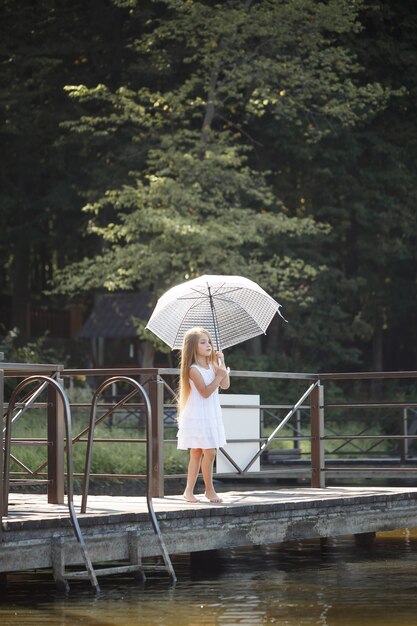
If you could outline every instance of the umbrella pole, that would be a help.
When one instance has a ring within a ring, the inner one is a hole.
[[[213,321],[214,330],[217,349],[218,352],[220,349],[219,339],[218,326],[213,299],[210,286],[207,284],[208,291],[211,310]]]

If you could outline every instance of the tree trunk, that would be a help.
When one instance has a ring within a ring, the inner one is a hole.
[[[270,355],[274,355],[279,354],[280,350],[279,339],[280,341],[280,324],[284,321],[276,315],[271,322],[271,323],[267,330],[266,335],[265,341],[266,345],[266,353]],[[282,353],[282,346],[281,351]]]
[[[142,348],[141,355],[142,357],[139,366],[143,368],[153,368],[154,366],[155,349],[153,345],[148,341],[142,342]]]
[[[216,69],[211,76],[207,97],[207,105],[200,135],[201,146],[199,152],[199,159],[203,160],[205,156],[206,146],[208,141],[208,137],[215,114],[215,108],[216,88],[218,72]]]
[[[374,329],[374,333],[372,343],[372,367],[373,371],[381,372],[384,370],[383,363],[383,334],[382,325],[379,319],[375,324]],[[381,396],[382,388],[382,380],[373,380],[371,385],[372,395],[373,399],[377,399]]]
[[[19,336],[18,343],[24,343],[28,335],[28,322],[27,318],[29,299],[29,247],[26,242],[21,240],[16,243],[14,254],[13,274],[12,311],[12,328],[17,328],[19,331]]]
[[[247,351],[249,355],[254,357],[258,357],[262,355],[262,336],[258,336],[253,338],[247,343]]]

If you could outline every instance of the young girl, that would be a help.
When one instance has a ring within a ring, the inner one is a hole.
[[[213,488],[213,466],[217,448],[225,445],[226,441],[218,393],[218,388],[227,389],[230,385],[228,371],[225,367],[223,353],[214,351],[209,333],[203,328],[196,327],[189,330],[185,335],[182,347],[179,392],[179,412],[178,449],[190,449],[190,458],[188,467],[187,484],[183,495],[184,499],[190,502],[196,502],[200,501],[194,496],[194,487],[201,467],[205,488],[205,497],[212,502],[223,502]]]

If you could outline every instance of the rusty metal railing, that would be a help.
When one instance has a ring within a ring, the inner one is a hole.
[[[341,385],[363,381],[367,384],[375,381],[413,379],[417,378],[417,372],[307,373],[232,371],[231,378],[267,379],[273,382],[306,384],[306,388],[300,391],[292,403],[277,405],[260,403],[261,416],[266,410],[277,418],[271,432],[258,438],[259,447],[253,459],[242,468],[237,462],[233,464],[238,476],[264,477],[266,472],[263,464],[261,472],[251,474],[251,468],[256,459],[260,457],[262,461],[275,442],[291,442],[294,447],[303,443],[302,462],[310,468],[312,487],[325,487],[327,477],[355,471],[362,473],[396,471],[395,467],[380,462],[376,464],[344,465],[340,457],[353,461],[364,450],[358,450],[358,442],[369,441],[368,454],[377,448],[378,443],[390,439],[400,445],[401,451],[400,460],[403,464],[409,462],[409,443],[417,437],[417,433],[409,433],[408,412],[417,406],[417,401],[411,398],[400,402],[388,399],[371,401],[369,392],[363,400],[332,402],[325,402],[325,386],[336,381]],[[65,381],[77,377],[87,377],[92,394],[97,386],[113,376],[128,376],[144,385],[148,393],[152,411],[152,434],[150,443],[152,450],[153,464],[152,493],[154,497],[164,495],[164,482],[167,477],[164,471],[164,446],[175,441],[164,437],[164,412],[169,408],[174,410],[177,369],[167,368],[104,368],[100,369],[76,369],[60,370],[60,375]],[[333,412],[343,411],[342,425],[349,418],[349,412],[359,408],[373,410],[402,411],[401,418],[404,431],[396,434],[369,434],[366,429],[356,433],[337,432],[332,426]],[[32,475],[42,478],[48,477],[49,501],[58,501],[61,496],[60,486],[63,481],[63,470],[45,463],[32,470]],[[98,405],[104,417],[120,409],[127,410],[140,408],[140,404],[132,402],[128,393],[123,399],[105,400]],[[300,417],[300,407],[305,417],[309,411],[309,422],[300,433],[299,425],[289,434],[284,429],[291,425],[292,420]],[[117,439],[109,437],[95,442],[145,444],[146,440],[142,437]],[[145,474],[103,474],[90,474],[95,478],[146,478]],[[87,426],[73,437],[73,443],[87,443],[88,426]],[[59,439],[63,434],[54,433],[53,427],[44,443],[64,445]],[[266,469],[268,476],[281,476],[284,461],[280,466]],[[56,409],[51,401],[50,406],[50,419],[53,426]],[[89,410],[90,402],[72,404],[77,408]],[[412,472],[417,470],[409,464],[400,471]],[[286,412],[283,418],[277,416],[285,405]],[[169,475],[176,478],[185,477],[185,473]],[[25,372],[23,365],[21,370],[12,374],[16,376]],[[355,453],[349,453],[348,448],[356,445]],[[32,408],[45,405],[33,401]],[[28,471],[22,464],[19,475]],[[329,447],[329,443],[338,444],[332,451]],[[84,477],[82,471],[74,476]],[[50,485],[55,483],[55,494]],[[240,440],[228,440],[232,444]]]
[[[117,375],[103,381],[96,390],[93,396],[91,405],[88,432],[88,439],[85,464],[83,489],[81,507],[81,512],[86,513],[93,449],[95,428],[99,421],[103,421],[103,416],[97,419],[97,407],[98,399],[105,391],[110,386],[120,383],[126,383],[131,390],[127,395],[131,398],[135,395],[139,395],[143,403],[146,417],[146,441],[148,442],[146,446],[146,477],[152,476],[152,446],[148,444],[152,429],[151,418],[151,406],[147,395],[143,387],[135,380],[128,376]],[[148,478],[146,481],[146,498],[147,506],[152,526],[158,541],[162,557],[165,564],[164,569],[168,572],[172,582],[176,582],[176,576],[160,530],[159,525],[154,509],[152,499],[152,486]]]
[[[99,586],[78,522],[73,503],[73,443],[81,440],[82,434],[88,433],[88,443],[84,474],[84,483],[81,512],[85,514],[86,510],[95,425],[116,409],[127,405],[130,398],[139,395],[141,402],[138,406],[144,407],[146,418],[146,438],[139,441],[146,444],[146,498],[151,524],[157,537],[165,565],[156,569],[167,570],[172,582],[176,581],[175,573],[161,533],[152,502],[152,479],[154,466],[152,459],[152,410],[149,398],[143,387],[134,379],[121,374],[108,378],[106,371],[105,379],[98,387],[92,397],[89,426],[73,439],[72,434],[71,408],[60,377],[61,367],[57,366],[53,371],[54,377],[38,373],[27,376],[29,368],[17,368],[16,376],[23,378],[12,391],[7,407],[5,419],[5,427],[1,429],[0,451],[2,464],[0,476],[1,514],[7,517],[8,511],[10,480],[10,465],[11,459],[33,477],[41,475],[41,470],[48,466],[47,478],[44,482],[49,485],[53,482],[63,487],[58,496],[50,497],[48,491],[48,502],[63,503],[65,474],[67,479],[67,502],[72,526],[82,551],[87,573],[93,587],[99,592]],[[38,439],[26,440],[12,440],[12,424],[30,409],[40,407],[48,409],[48,439],[43,442]],[[39,445],[45,443],[48,447],[48,462],[41,464],[34,472],[11,454],[12,443]],[[108,387],[117,383],[125,383],[132,389],[120,402],[111,405],[105,414],[97,418],[97,399]],[[22,391],[35,383],[40,385],[24,397],[23,401],[18,404],[17,399]],[[4,398],[4,370],[0,368],[0,399]],[[36,403],[37,398],[48,389],[48,403]],[[158,395],[153,392],[153,379],[148,379],[151,394],[158,400]],[[66,450],[67,467],[65,473],[63,461],[63,451]],[[3,431],[5,434],[3,462]],[[46,367],[42,367],[40,371],[46,371]],[[65,437],[62,430],[65,426]],[[52,454],[56,459],[54,464]]]
[[[50,393],[48,413],[48,437],[46,443],[49,447],[50,451],[48,461],[48,479],[47,483],[48,497],[48,502],[53,503],[63,503],[64,499],[64,490],[63,483],[60,479],[63,473],[58,465],[60,462],[60,452],[62,448],[59,438],[56,431],[57,423],[63,424],[63,420],[59,419],[58,396],[55,390],[50,386]],[[4,388],[6,379],[21,379],[33,375],[45,375],[55,379],[63,369],[63,365],[51,364],[38,364],[8,363],[0,361],[0,407],[7,411],[8,404],[4,404],[5,397]],[[3,441],[4,425],[0,429],[0,493],[3,493],[3,468],[4,464],[3,451],[4,446]],[[22,403],[19,409],[20,411],[26,402],[30,402],[31,394],[29,394]],[[0,498],[0,515],[3,516],[3,498]],[[55,442],[55,453],[52,452],[52,443]],[[0,537],[2,531],[0,526]]]
[[[312,457],[314,452],[314,464],[312,461],[312,486],[324,487],[326,483],[326,476],[330,471],[335,474],[351,473],[355,471],[365,474],[375,473],[381,475],[388,472],[417,473],[417,466],[403,467],[407,460],[408,442],[417,439],[417,433],[408,433],[408,425],[407,412],[417,406],[417,400],[413,399],[403,401],[387,400],[383,401],[373,400],[361,400],[326,403],[324,397],[324,387],[322,383],[334,381],[351,383],[361,381],[367,381],[371,383],[378,383],[389,380],[401,381],[417,379],[417,371],[401,371],[399,372],[367,372],[345,373],[324,373],[319,375],[320,383],[314,403],[314,435],[312,443]],[[346,435],[326,434],[324,414],[333,410],[339,410],[350,411],[357,408],[369,410],[389,409],[402,412],[399,417],[403,422],[404,431],[400,434],[387,433],[375,435],[361,433]],[[332,463],[331,468],[326,459],[325,443],[332,441],[348,442],[357,441],[369,441],[375,444],[388,440],[402,444],[398,467],[389,466],[383,459],[378,465],[338,466]]]
[[[66,396],[59,381],[49,376],[39,374],[30,376],[19,382],[13,391],[10,399],[6,416],[4,462],[3,482],[2,486],[3,514],[8,515],[10,469],[12,422],[13,422],[12,415],[18,395],[25,388],[33,383],[41,383],[41,387],[46,387],[51,388],[59,399],[63,409],[63,420],[65,427],[67,446],[66,454],[67,464],[67,504],[69,511],[69,515],[75,536],[80,547],[87,574],[91,584],[97,594],[100,590],[92,563],[79,525],[74,506],[73,498],[74,494],[73,483],[72,427],[70,407]]]

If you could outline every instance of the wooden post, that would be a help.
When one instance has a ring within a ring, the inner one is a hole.
[[[164,407],[163,409],[164,391],[163,384],[160,380],[158,374],[154,375],[149,382],[149,397],[152,413],[152,432],[147,434],[150,439],[147,445],[152,445],[152,497],[164,497]]]
[[[324,442],[322,438],[324,435],[324,389],[322,385],[318,384],[312,391],[310,398],[311,408],[311,463],[312,467],[311,484],[311,488],[325,488],[325,472],[323,471],[325,467],[324,450]]]
[[[50,482],[48,484],[48,502],[56,504],[64,504],[64,451],[65,447],[64,408],[63,402],[55,387],[48,385],[48,426],[47,430],[48,446],[48,478]],[[62,378],[57,380],[62,386]]]
[[[376,542],[376,532],[372,531],[371,532],[359,533],[354,534],[354,538],[356,546],[360,548],[370,548],[374,546]]]

